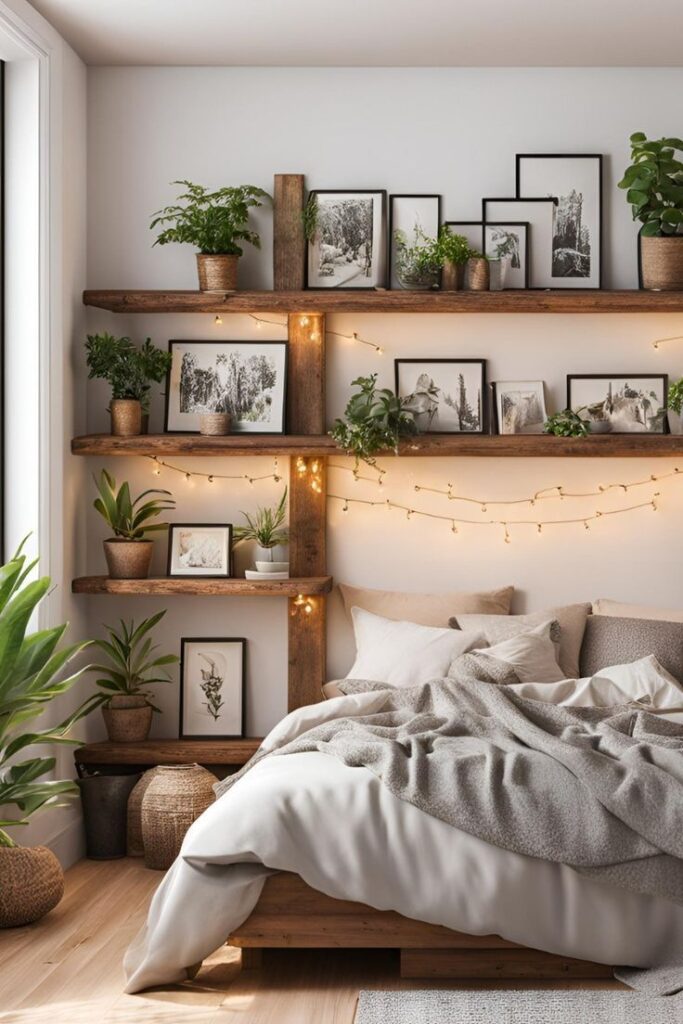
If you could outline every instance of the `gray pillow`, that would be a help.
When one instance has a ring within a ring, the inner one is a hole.
[[[679,681],[683,683],[683,623],[654,620],[593,615],[588,617],[580,657],[580,671],[582,677],[593,676],[608,666],[635,662],[648,655],[653,655],[665,669]]]

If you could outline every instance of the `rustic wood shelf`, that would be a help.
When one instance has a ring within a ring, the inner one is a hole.
[[[107,741],[87,744],[74,750],[74,758],[77,763],[85,765],[102,764],[135,765],[145,766],[149,765],[198,763],[204,765],[241,765],[247,762],[259,747],[262,738],[247,738],[204,740],[152,739],[137,743],[116,743]]]
[[[241,578],[221,579],[170,577],[156,577],[134,580],[112,579],[106,576],[79,577],[72,581],[72,593],[120,595],[161,595],[165,596],[184,595],[207,596],[242,596],[295,597],[299,595],[311,596],[329,593],[333,582],[331,576],[296,578],[268,581],[254,581]]]
[[[206,456],[260,456],[317,455],[334,453],[337,449],[334,441],[328,435],[290,435],[236,434],[215,437],[196,434],[169,434],[141,435],[130,437],[117,437],[107,434],[96,434],[77,437],[72,440],[71,449],[73,454],[105,456],[118,455],[136,455],[160,458],[179,455]]]

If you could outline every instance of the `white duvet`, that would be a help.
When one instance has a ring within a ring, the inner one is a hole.
[[[559,954],[606,963],[645,967],[661,962],[667,949],[683,947],[683,906],[603,885],[565,867],[502,850],[457,830],[393,796],[367,768],[351,768],[320,752],[268,757],[252,769],[198,819],[187,834],[181,853],[152,899],[147,924],[126,952],[127,992],[186,980],[188,968],[213,952],[251,913],[267,876],[276,870],[294,871],[314,888],[336,898],[350,899],[471,934],[497,934],[521,944]],[[291,713],[264,740],[264,748],[274,749],[323,720],[372,712],[382,701],[381,695],[371,693],[335,699]],[[659,693],[658,700],[681,701],[681,690]]]

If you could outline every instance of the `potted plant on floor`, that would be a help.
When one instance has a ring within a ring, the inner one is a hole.
[[[234,531],[235,545],[248,541],[253,541],[257,543],[256,573],[271,578],[275,575],[281,579],[289,575],[289,562],[282,560],[274,560],[274,552],[277,547],[287,544],[289,536],[287,528],[283,527],[286,516],[287,502],[287,489],[286,487],[278,504],[274,507],[259,508],[254,516],[248,513],[242,512],[247,524],[246,526],[237,526]],[[247,579],[253,575],[248,571]]]
[[[447,224],[443,224],[432,248],[432,255],[437,264],[441,269],[441,289],[448,291],[460,290],[462,282],[464,268],[474,253],[464,236],[453,233]]]
[[[643,223],[639,235],[639,259],[641,287],[654,290],[683,290],[683,235],[680,230],[683,223],[683,162],[675,156],[677,152],[683,152],[683,139],[665,137],[659,140],[648,140],[644,133],[638,132],[630,136],[632,162],[617,186],[626,190],[626,199],[631,204],[633,219]]]
[[[185,180],[172,182],[185,187],[176,204],[165,207],[152,216],[151,229],[166,225],[153,244],[185,243],[194,245],[198,249],[197,260],[200,291],[232,292],[237,289],[237,263],[243,251],[238,242],[245,241],[260,249],[260,237],[249,228],[249,212],[251,208],[263,206],[262,200],[270,200],[269,193],[253,185],[225,187],[212,191]]]
[[[86,343],[87,363],[90,379],[98,378],[106,380],[111,386],[112,392],[110,408],[112,434],[116,436],[132,436],[141,434],[143,415],[149,411],[149,395],[151,382],[160,383],[165,377],[171,365],[172,355],[155,347],[148,338],[140,348],[136,347],[128,337],[117,338],[104,331],[104,334],[88,335]]]
[[[373,467],[376,463],[376,454],[393,450],[397,455],[400,438],[412,436],[418,432],[412,412],[408,411],[403,400],[397,396],[389,389],[376,389],[377,374],[372,374],[367,377],[360,377],[352,381],[352,386],[360,389],[348,402],[343,419],[337,419],[330,434],[337,444],[349,454],[354,456],[356,469],[361,461]]]
[[[91,698],[57,725],[41,730],[33,724],[55,698],[70,690],[86,668],[61,678],[65,668],[89,643],[83,642],[61,647],[68,623],[26,635],[26,631],[33,614],[52,586],[48,576],[26,584],[27,577],[37,562],[28,563],[20,548],[16,555],[0,569],[0,806],[5,810],[0,825],[0,927],[22,926],[39,919],[60,902],[64,889],[63,871],[55,855],[47,847],[19,847],[9,833],[12,829],[27,825],[31,816],[42,808],[57,807],[79,791],[74,782],[46,779],[56,765],[55,757],[32,756],[22,760],[22,752],[47,744],[76,743],[67,737],[73,724],[95,706]],[[8,817],[11,806],[19,811],[17,818]]]
[[[102,690],[93,699],[93,706],[101,706],[109,739],[113,742],[139,742],[147,739],[151,726],[153,712],[160,712],[151,699],[153,695],[147,688],[154,684],[171,682],[166,667],[178,663],[179,658],[174,654],[156,655],[160,645],[154,645],[149,634],[165,615],[165,611],[161,611],[137,624],[120,620],[120,630],[106,625],[108,639],[98,639],[93,642],[106,656],[108,662],[91,666],[91,670],[99,674],[95,684]]]
[[[117,491],[116,480],[103,468],[99,480],[94,476],[99,495],[92,505],[113,531],[114,536],[103,542],[110,577],[114,579],[140,579],[148,576],[154,542],[145,538],[147,533],[168,529],[168,523],[151,524],[150,520],[175,507],[175,502],[168,490],[148,489],[132,501],[128,483],[124,482]],[[156,496],[143,503],[143,499],[150,495]]]
[[[670,433],[676,435],[683,435],[683,378],[682,378],[670,384],[668,392],[668,407],[667,416]]]

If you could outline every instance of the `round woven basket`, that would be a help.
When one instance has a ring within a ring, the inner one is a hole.
[[[683,290],[683,235],[675,235],[664,237],[650,237],[639,235],[641,264],[642,288],[652,290]]]
[[[128,799],[127,808],[127,855],[131,857],[142,857],[144,853],[144,847],[142,831],[142,802],[146,791],[159,769],[155,767],[145,772],[132,790]]]
[[[489,290],[490,282],[490,276],[489,263],[487,259],[479,257],[469,259],[467,266],[467,279],[470,290],[479,291]]]
[[[239,257],[235,255],[220,254],[216,255],[206,254],[197,254],[197,262],[200,291],[231,292],[237,290],[237,270]]]
[[[45,847],[0,847],[0,927],[4,928],[22,926],[40,919],[59,903],[64,893],[64,875],[60,864],[55,855]]]
[[[200,434],[207,436],[224,436],[230,433],[231,421],[231,417],[230,413],[217,413],[204,413],[200,415],[199,420]]]
[[[143,797],[141,814],[145,864],[149,868],[164,870],[171,866],[179,852],[186,833],[191,825],[215,799],[213,787],[217,779],[210,772],[196,764],[173,766],[159,766]]]

